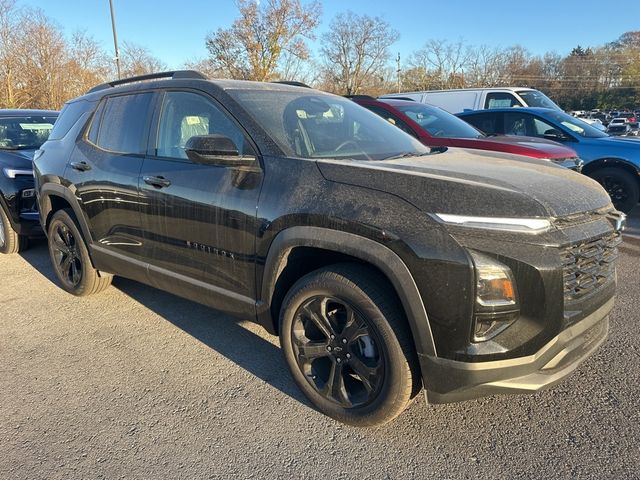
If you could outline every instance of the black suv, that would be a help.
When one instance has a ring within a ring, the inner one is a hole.
[[[43,236],[36,207],[32,162],[34,153],[47,139],[59,112],[44,110],[29,110],[7,109],[0,112],[0,253],[11,254],[24,250],[28,245],[29,236]]]
[[[43,145],[35,166],[41,221],[47,233],[51,258],[62,288],[76,295],[94,294],[108,286],[115,273],[261,323],[270,333],[279,334],[284,355],[296,383],[319,410],[346,423],[369,426],[392,420],[423,387],[431,403],[456,401],[497,393],[533,391],[557,383],[605,340],[616,287],[615,260],[624,217],[613,209],[607,194],[594,180],[545,162],[502,154],[451,149],[432,151],[386,121],[349,100],[307,88],[280,84],[225,80],[209,81],[196,72],[181,71],[134,78],[102,85],[66,104],[51,139]]]

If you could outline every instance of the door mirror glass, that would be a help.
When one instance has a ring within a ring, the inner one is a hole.
[[[544,138],[555,141],[563,141],[567,139],[566,135],[564,134],[560,131],[556,129],[549,129],[544,132]]]
[[[254,156],[240,156],[238,148],[233,140],[226,136],[218,134],[210,134],[190,137],[185,146],[185,152],[187,156],[193,163],[214,165],[221,166],[254,166],[256,160]]]

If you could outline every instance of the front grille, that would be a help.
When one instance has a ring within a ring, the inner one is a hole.
[[[563,254],[563,263],[564,297],[565,303],[573,302],[593,292],[610,281],[615,274],[615,261],[618,255],[617,246],[621,243],[622,239],[620,232],[615,232],[596,239],[576,244],[566,248]]]

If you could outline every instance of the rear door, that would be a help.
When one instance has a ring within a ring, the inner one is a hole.
[[[138,179],[147,147],[150,123],[152,118],[154,92],[139,93],[107,97],[101,101],[82,140],[78,142],[66,170],[65,176],[74,186],[94,242],[110,253],[122,254],[134,258],[141,258],[142,241],[140,223]]]
[[[257,232],[256,208],[262,180],[262,170],[249,172],[233,167],[196,164],[188,160],[184,147],[190,137],[197,135],[220,134],[233,139],[241,155],[256,155],[255,148],[241,126],[212,98],[200,92],[187,90],[181,91],[166,91],[159,101],[153,128],[150,148],[140,174],[140,184],[143,197],[142,220],[145,253],[153,283],[164,289],[177,279],[203,289],[203,283],[214,288],[208,292],[215,298],[208,300],[219,308],[231,311],[237,309],[228,303],[230,298],[255,298],[255,240]]]

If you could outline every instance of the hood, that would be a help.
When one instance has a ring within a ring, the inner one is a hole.
[[[531,137],[499,136],[493,136],[476,139],[452,139],[451,145],[458,147],[511,153],[535,158],[555,160],[563,160],[569,158],[577,158],[577,153],[573,150],[558,143],[546,140],[542,141]]]
[[[451,148],[444,152],[425,156],[379,161],[333,160],[318,160],[317,164],[324,177],[332,181],[374,189],[401,197],[426,213],[443,213],[463,215],[509,217],[559,217],[599,209],[610,205],[610,198],[599,184],[587,177],[544,161],[494,152],[480,153],[463,149]]]
[[[2,168],[32,169],[33,167],[32,162],[35,150],[32,149],[28,150],[0,150],[0,164]]]
[[[598,142],[602,142],[608,146],[627,147],[636,148],[640,148],[640,137],[621,137],[604,137],[594,140],[598,140]],[[640,150],[637,151],[640,152]]]

